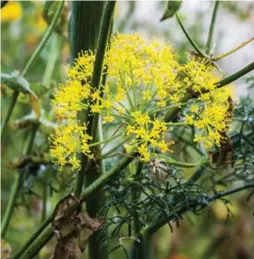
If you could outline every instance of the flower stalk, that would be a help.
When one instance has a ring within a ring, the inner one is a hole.
[[[218,0],[216,0],[214,4],[214,7],[211,21],[209,30],[207,42],[206,47],[206,54],[209,55],[210,55],[212,43],[214,32],[215,25],[218,9],[220,1]]]

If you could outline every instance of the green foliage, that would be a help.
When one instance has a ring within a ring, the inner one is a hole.
[[[61,7],[59,2],[45,2],[44,8],[39,2],[20,2],[22,9],[22,15],[18,20],[2,23],[2,67],[1,82],[8,87],[2,87],[2,118],[8,118],[2,140],[2,214],[9,224],[5,224],[4,237],[6,241],[2,241],[2,255],[26,259],[38,255],[39,258],[50,258],[54,252],[63,252],[67,243],[70,248],[69,254],[81,257],[89,235],[96,231],[90,246],[95,253],[88,255],[90,259],[100,253],[101,249],[109,247],[110,258],[132,258],[147,259],[154,254],[154,258],[181,256],[192,258],[217,258],[225,238],[219,233],[224,231],[238,245],[231,249],[236,254],[244,247],[250,256],[254,253],[249,247],[254,233],[245,233],[244,227],[237,232],[238,225],[249,224],[253,226],[251,219],[254,183],[254,117],[253,100],[250,96],[244,97],[232,107],[233,123],[220,147],[213,147],[208,153],[202,145],[193,141],[197,129],[183,125],[173,128],[166,138],[175,142],[173,153],[162,155],[155,152],[148,163],[138,162],[136,153],[125,154],[124,140],[110,144],[102,144],[104,157],[100,154],[86,163],[84,174],[88,167],[91,178],[84,188],[82,175],[78,179],[77,172],[73,172],[68,164],[60,170],[53,164],[49,154],[49,136],[58,125],[50,104],[57,84],[65,81],[64,68],[69,60],[67,36],[67,19],[68,7]],[[185,51],[191,46],[215,66],[217,65],[209,53],[203,54],[204,45],[198,32],[202,26],[198,23],[186,27],[179,18],[179,24],[190,43],[185,38],[178,46],[182,49],[181,60],[185,64],[186,58]],[[94,11],[88,24],[80,23],[80,28],[72,36],[77,37],[76,52],[71,55],[74,59],[79,51],[80,46],[96,46],[99,33],[95,29],[94,18],[102,14]],[[47,243],[57,231],[55,224],[51,225],[56,219],[52,215],[60,218],[68,216],[60,227],[73,226],[67,236],[54,235],[58,242],[54,251],[54,242]],[[219,82],[219,87],[240,77],[253,70],[253,63]],[[169,1],[163,19],[172,18],[181,7],[182,1]],[[88,30],[95,38],[90,42],[86,41],[86,37],[82,37],[77,33],[85,26]],[[174,109],[171,119],[176,123],[184,116],[185,110]],[[104,48],[108,35],[111,16],[107,16],[108,21],[101,44],[98,49]],[[66,212],[58,209],[68,197],[73,197],[74,205],[66,205]],[[111,136],[117,125],[106,124],[104,135]],[[102,214],[105,222],[99,232],[94,225]],[[94,74],[94,86],[98,85],[101,79],[100,68],[98,75]],[[249,76],[245,82],[253,89],[253,76]],[[95,204],[99,205],[91,219],[88,215]],[[81,195],[71,196],[78,183]],[[134,10],[138,6],[132,3],[128,15],[134,14]],[[89,125],[93,134],[92,124],[96,129],[97,117]],[[25,69],[26,75],[11,71]],[[236,8],[223,3],[228,8],[237,13]],[[91,205],[81,207],[88,198]],[[104,59],[101,50],[98,65]],[[125,23],[119,23],[123,27],[128,28],[127,18]],[[216,231],[215,224],[220,226],[223,231]],[[227,218],[231,233],[224,223]],[[167,227],[158,231],[164,225],[170,226],[170,232]],[[55,26],[48,30],[55,18]],[[245,195],[236,194],[246,190]],[[105,192],[105,197],[100,196],[101,191]],[[43,44],[38,46],[41,37]],[[35,25],[40,17],[41,23]],[[188,16],[184,21],[188,25]],[[190,98],[197,98],[190,93]],[[217,206],[219,201],[223,208]],[[39,228],[40,222],[46,220]],[[16,191],[11,193],[12,186]],[[14,93],[22,93],[19,97]],[[23,96],[34,98],[29,100]],[[192,57],[198,57],[195,52]],[[156,248],[152,253],[150,248]],[[167,248],[161,249],[162,244]],[[238,235],[240,240],[235,240]],[[232,218],[233,213],[237,216]]]

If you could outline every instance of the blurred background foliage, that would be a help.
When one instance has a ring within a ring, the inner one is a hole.
[[[55,126],[55,120],[50,105],[52,93],[59,83],[65,80],[65,69],[69,62],[68,27],[68,15],[70,2],[66,2],[63,13],[55,31],[38,57],[26,77],[29,82],[31,88],[39,98],[41,116],[31,156],[21,159],[26,144],[29,140],[29,134],[34,126],[35,113],[30,100],[27,95],[21,94],[8,127],[7,133],[2,140],[1,146],[2,152],[1,163],[2,199],[2,214],[5,209],[16,170],[26,170],[26,180],[7,235],[5,239],[11,244],[13,254],[20,246],[33,232],[39,224],[54,207],[59,200],[71,190],[72,176],[70,170],[66,169],[59,174],[56,168],[51,162],[47,154],[49,147],[48,138]],[[206,259],[210,258],[227,259],[237,259],[254,258],[254,222],[252,213],[254,205],[253,197],[247,203],[245,195],[239,194],[230,198],[231,203],[226,206],[224,202],[220,201],[213,202],[210,209],[197,218],[192,212],[184,215],[184,220],[180,222],[180,227],[173,223],[173,234],[167,225],[162,228],[153,236],[154,250],[154,258],[177,259]],[[11,1],[1,10],[1,67],[2,73],[9,73],[15,71],[22,71],[45,31],[51,18],[50,13],[45,18],[45,1]],[[161,41],[168,41],[176,48],[182,62],[184,62],[191,47],[174,19],[160,22],[166,2],[160,1],[126,1],[117,3],[115,15],[114,30],[124,33],[137,30],[148,38],[154,37]],[[219,54],[229,50],[253,36],[254,8],[254,3],[238,1],[231,2],[223,1],[220,8],[215,34],[215,53]],[[180,13],[187,28],[193,36],[200,47],[204,47],[213,6],[212,2],[199,2],[193,3],[186,1],[182,6]],[[234,72],[241,68],[254,59],[254,44],[252,43],[219,63],[221,68],[229,74]],[[252,110],[248,118],[253,118],[253,89],[247,87],[254,82],[241,79],[236,84],[234,91],[235,100],[239,100],[241,95],[250,97],[240,102],[237,116],[241,119],[246,118],[246,101]],[[1,117],[5,117],[12,90],[8,89],[5,85],[1,85],[2,99],[2,106]],[[52,252],[54,241],[52,241],[40,252],[40,258],[48,258]],[[111,254],[111,258],[125,258],[124,252],[119,250]],[[232,135],[241,127],[238,120],[231,129]],[[253,145],[246,152],[241,150],[237,154],[253,154]],[[126,249],[130,247],[133,240],[125,239],[124,244]],[[253,125],[243,128],[248,135],[253,130]],[[234,141],[246,141],[237,135]],[[33,164],[29,163],[34,156],[37,160]],[[123,236],[127,235],[127,229],[123,229]],[[253,157],[250,156],[250,165],[253,165]],[[248,169],[239,166],[239,170],[245,171]],[[184,174],[191,175],[192,171],[188,170]],[[192,153],[191,160],[196,157]]]

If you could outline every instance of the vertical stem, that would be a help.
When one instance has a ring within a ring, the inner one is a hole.
[[[73,62],[75,58],[77,58],[79,53],[83,50],[90,50],[94,51],[96,49],[99,33],[100,23],[104,5],[103,1],[71,1],[71,17],[69,27],[69,36],[71,48],[71,62]]]
[[[19,94],[20,93],[16,91],[14,92],[13,92],[7,113],[5,118],[2,124],[1,135],[1,140],[4,135],[10,118],[14,108],[16,102]]]
[[[11,192],[11,194],[8,201],[7,208],[6,208],[2,222],[1,235],[2,238],[4,238],[8,228],[10,221],[14,208],[15,204],[18,194],[21,185],[21,181],[23,177],[24,173],[24,171],[21,172],[20,171],[18,175],[16,172],[15,177],[15,179],[13,184],[13,188]]]
[[[144,257],[144,250],[148,248],[144,246],[148,243],[143,242],[145,241],[141,237],[140,242],[134,241],[132,246],[131,255],[131,259],[145,259],[148,257]],[[134,224],[134,228],[135,234],[136,236],[140,232],[141,228],[139,219],[138,214],[136,211],[133,211]],[[132,202],[136,203],[135,202],[135,201],[140,199],[140,192],[135,191],[135,192],[132,193]],[[139,161],[137,166],[137,170],[136,175],[139,175],[141,172],[143,167],[143,163],[140,161]]]
[[[78,53],[82,50],[90,50],[94,51],[97,47],[96,61],[98,65],[98,58],[102,53],[102,61],[105,53],[100,51],[100,43],[98,49],[97,46],[99,39],[100,26],[103,26],[102,17],[104,6],[104,2],[102,1],[97,2],[89,1],[72,1],[72,15],[70,23],[69,31],[71,47],[71,57],[72,63],[77,56],[78,58]],[[82,155],[81,162],[81,169],[78,173],[76,182],[75,195],[80,195],[84,185],[84,180],[86,180],[86,187],[92,183],[99,177],[103,170],[103,165],[98,161],[89,161],[87,156]],[[89,240],[89,258],[92,259],[107,258],[107,251],[106,247],[101,247],[98,237],[101,231],[97,231]],[[98,190],[94,195],[87,200],[87,208],[88,214],[92,217],[96,217],[104,201],[104,194],[102,190]],[[78,114],[79,123],[88,123],[88,132],[91,136],[91,130],[93,122],[94,116],[90,116],[89,111],[83,111]],[[99,76],[99,82],[101,78],[101,70],[94,69],[93,80]],[[95,148],[95,152],[97,152],[99,148]],[[95,85],[93,82],[92,87]],[[96,75],[96,71],[98,71]],[[96,123],[98,123],[97,119]],[[95,135],[93,131],[93,135]]]
[[[4,238],[8,228],[14,209],[16,200],[18,196],[20,190],[22,186],[25,174],[25,170],[23,170],[18,173],[19,174],[15,174],[15,180],[13,186],[13,190],[12,188],[11,194],[9,198],[6,210],[4,214],[2,223],[1,234],[2,238]],[[24,155],[28,155],[30,154],[32,150],[32,146],[34,142],[35,137],[39,124],[37,123],[33,125],[32,134],[28,142]]]
[[[47,207],[48,191],[48,183],[46,179],[43,182],[43,191],[42,204],[42,208],[41,221],[44,222],[46,218],[47,214]]]
[[[153,257],[153,249],[152,234],[148,233],[144,233],[144,234],[138,236],[140,242],[134,241],[131,257],[131,259],[152,259]]]
[[[208,54],[209,55],[211,50],[211,46],[213,38],[215,23],[218,10],[220,0],[216,0],[215,3],[214,7],[211,21],[209,30],[207,43],[206,46],[206,54]]]
[[[71,63],[77,58],[79,53],[83,50],[90,50],[94,51],[96,48],[98,39],[101,20],[104,5],[103,1],[73,1],[71,4],[71,17],[69,29],[69,34],[71,50]],[[88,163],[89,162],[87,156],[82,155],[81,162],[81,170],[78,172],[75,189],[75,195],[80,195],[84,185],[85,173],[87,171]],[[85,111],[83,111],[78,113],[78,118],[81,124],[87,122],[87,115]]]
[[[111,27],[114,9],[115,5],[115,1],[106,1],[103,14],[101,21],[100,30],[93,73],[92,82],[92,88],[97,90],[100,86],[101,80],[105,81],[105,77],[102,78],[104,56],[106,51],[109,35],[111,31]],[[101,247],[101,240],[107,239],[107,235],[106,230],[99,230],[92,235],[90,239],[88,244],[89,250],[88,249],[90,259],[98,259],[102,258],[104,259],[108,258],[107,246]],[[101,189],[92,195],[87,199],[87,208],[88,214],[92,217],[96,217],[99,213],[100,215],[104,214],[100,210],[103,206],[105,198],[103,189]],[[97,159],[94,163],[90,163],[90,165],[86,173],[86,184],[87,186],[93,183],[99,177],[104,174],[104,161]],[[90,117],[89,120],[88,130],[90,135],[92,135],[95,141],[99,139],[101,134],[97,134],[98,130],[102,131],[101,127],[101,123],[97,114]],[[97,146],[95,150],[96,155],[100,155],[100,151]]]
[[[55,32],[53,36],[52,34],[52,41],[47,61],[43,79],[42,82],[43,86],[48,87],[50,86],[50,82],[54,71],[55,69],[55,65],[59,56],[60,52],[62,49],[64,42],[64,41],[63,37],[62,37],[56,33]]]

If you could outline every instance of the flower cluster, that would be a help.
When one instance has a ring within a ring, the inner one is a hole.
[[[56,159],[56,163],[61,167],[67,164],[72,165],[73,170],[80,168],[80,161],[77,157],[77,153],[81,151],[84,154],[91,158],[94,157],[90,150],[88,143],[92,138],[92,137],[85,133],[87,129],[86,125],[81,126],[73,124],[75,125],[62,125],[56,129],[55,133],[52,137],[51,155]]]
[[[213,144],[220,146],[223,136],[222,138],[223,133],[227,130],[229,124],[231,123],[232,117],[229,113],[229,104],[231,93],[228,88],[218,89],[212,92],[208,93],[202,95],[198,98],[199,102],[198,101],[190,107],[189,113],[186,115],[185,120],[188,125],[193,125],[197,128],[198,132],[195,136],[194,141],[199,142],[203,142],[207,148],[211,148]]]
[[[75,61],[73,66],[69,68],[67,73],[69,78],[67,82],[59,87],[54,96],[53,104],[58,119],[64,120],[64,125],[60,126],[53,138],[51,153],[62,167],[66,162],[72,164],[74,169],[79,168],[79,162],[76,153],[81,152],[88,156],[92,156],[89,148],[91,137],[86,134],[86,125],[80,125],[76,118],[77,112],[85,110],[88,116],[99,114],[102,118],[103,125],[110,123],[112,124],[121,125],[121,134],[127,137],[127,146],[140,153],[140,159],[146,162],[150,160],[151,152],[170,152],[170,146],[174,143],[169,138],[169,127],[165,120],[167,113],[172,107],[180,107],[184,105],[186,112],[184,121],[185,125],[194,125],[199,132],[193,141],[203,142],[209,149],[214,144],[219,145],[221,140],[221,132],[225,132],[230,122],[227,118],[228,100],[230,93],[227,89],[216,89],[216,83],[219,77],[213,67],[201,60],[190,60],[182,66],[178,61],[178,57],[170,45],[164,45],[154,41],[148,43],[138,34],[125,35],[117,34],[110,39],[110,46],[105,56],[104,69],[107,73],[107,81],[97,89],[91,89],[91,81],[96,53],[89,51],[83,51]],[[190,89],[198,95],[189,108],[189,102],[182,103],[184,97]]]

